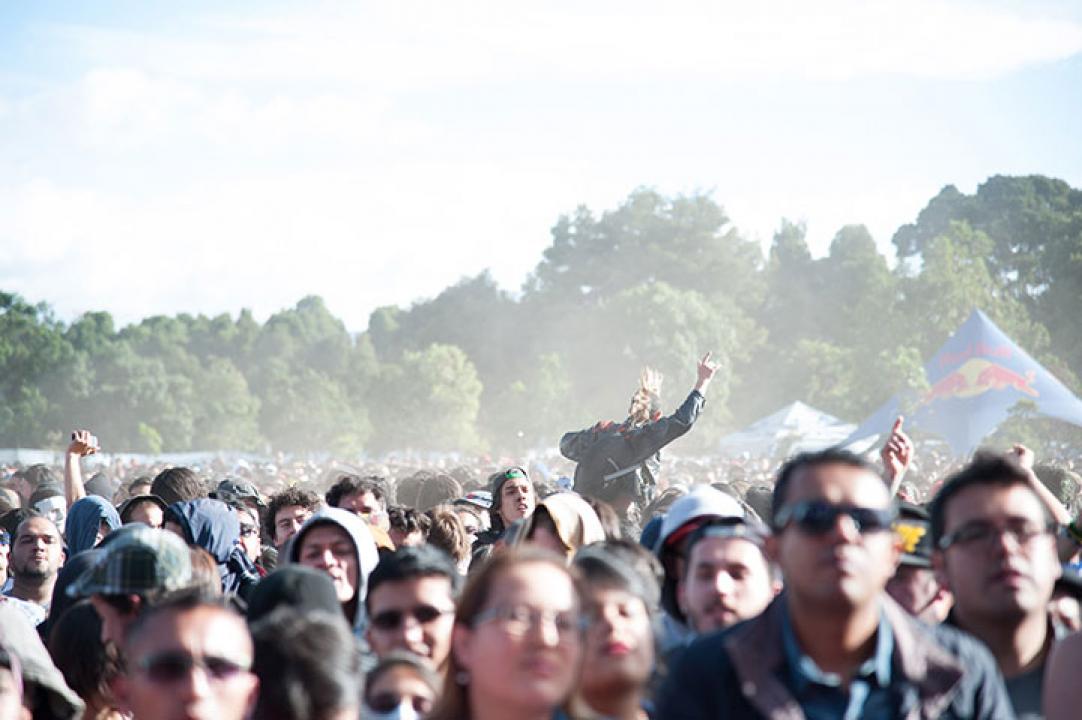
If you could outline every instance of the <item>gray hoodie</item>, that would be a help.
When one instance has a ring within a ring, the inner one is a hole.
[[[312,527],[322,525],[333,525],[343,529],[352,540],[357,556],[358,577],[356,596],[356,611],[350,620],[355,636],[363,636],[366,618],[364,608],[367,589],[367,579],[379,561],[377,547],[365,521],[355,514],[348,511],[332,507],[324,507],[312,515],[291,540],[286,552],[288,562],[298,563],[299,553],[303,538]]]

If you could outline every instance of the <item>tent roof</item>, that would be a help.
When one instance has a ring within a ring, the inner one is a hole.
[[[835,417],[801,402],[796,401],[757,421],[742,430],[724,437],[719,442],[721,451],[734,452],[750,452],[754,454],[772,454],[786,446],[808,449],[827,447],[844,439],[856,426],[847,424]]]

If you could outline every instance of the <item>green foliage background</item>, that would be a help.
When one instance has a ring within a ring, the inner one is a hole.
[[[108,313],[90,312],[65,325],[46,307],[0,291],[0,447],[57,447],[70,427],[92,427],[110,450],[155,452],[197,449],[355,453],[401,449],[517,452],[554,445],[562,432],[623,415],[641,367],[650,363],[666,374],[665,404],[675,408],[693,382],[695,359],[707,349],[721,362],[702,429],[681,442],[688,451],[705,450],[724,432],[797,399],[856,421],[900,388],[920,388],[922,363],[977,306],[1076,392],[1082,358],[1082,192],[1050,177],[994,177],[968,196],[949,185],[892,238],[899,261],[891,267],[864,226],[841,227],[824,258],[811,257],[802,225],[782,219],[768,252],[736,231],[720,204],[707,194],[665,197],[650,189],[637,189],[617,208],[597,215],[584,206],[557,220],[550,244],[518,295],[510,295],[483,272],[407,308],[383,307],[372,313],[367,331],[353,336],[318,297],[308,297],[259,324],[247,310],[238,315],[151,317],[119,330]],[[1021,407],[1004,429],[1025,435],[1039,422]],[[1077,431],[1042,427],[1040,433],[1069,441]]]

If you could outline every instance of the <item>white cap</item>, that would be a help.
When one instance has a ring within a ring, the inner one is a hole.
[[[669,536],[690,520],[706,516],[742,518],[746,516],[743,507],[731,496],[708,485],[699,485],[689,493],[674,502],[664,517],[659,536],[654,548],[654,553],[659,554]]]

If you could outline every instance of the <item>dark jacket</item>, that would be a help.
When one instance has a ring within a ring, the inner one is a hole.
[[[782,634],[785,594],[781,595],[759,617],[696,640],[677,661],[660,693],[657,717],[669,720],[766,718],[772,720],[797,720],[805,716],[784,681],[787,666]],[[885,616],[894,634],[892,689],[899,697],[899,716],[908,720],[966,718],[1008,719],[1015,718],[1003,682],[989,651],[967,635],[949,628],[927,626],[911,617],[884,595],[882,600]]]
[[[566,433],[561,439],[560,450],[564,457],[578,463],[574,478],[576,491],[608,501],[625,494],[641,499],[647,494],[660,465],[660,450],[687,432],[697,419],[705,403],[704,395],[693,389],[682,405],[671,415],[637,427],[613,422],[600,423],[581,431]]]

